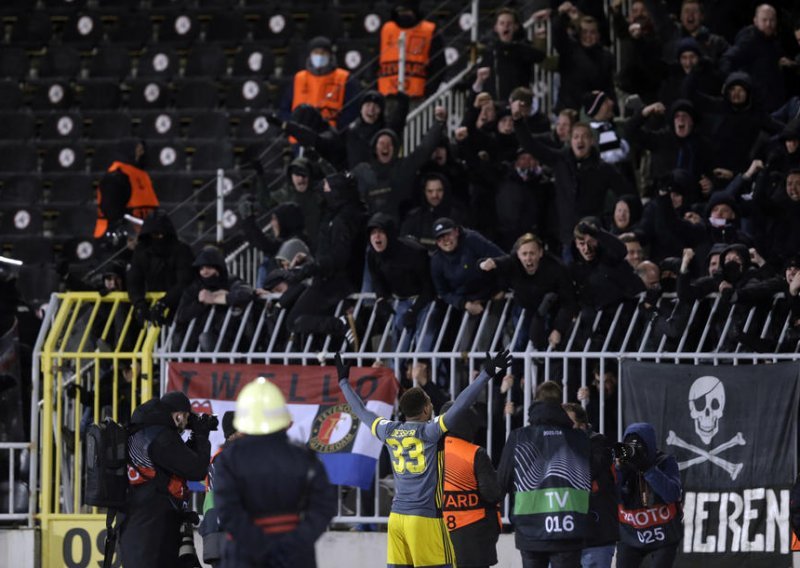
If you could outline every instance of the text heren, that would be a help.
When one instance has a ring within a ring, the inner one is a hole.
[[[683,549],[684,553],[763,552],[777,552],[788,555],[790,543],[789,510],[789,489],[754,488],[735,492],[686,492],[684,499],[684,528]]]

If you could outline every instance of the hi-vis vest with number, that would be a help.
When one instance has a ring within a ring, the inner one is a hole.
[[[158,473],[149,455],[149,446],[164,428],[160,426],[148,426],[130,436],[128,442],[128,479],[129,485],[137,486],[154,481]],[[185,500],[188,496],[188,488],[184,479],[171,474],[167,482],[166,489],[171,496],[179,500]]]
[[[294,77],[292,110],[302,104],[307,104],[317,108],[322,116],[332,127],[336,127],[339,114],[344,105],[346,85],[350,73],[343,69],[337,68],[330,73],[323,75],[315,75],[306,70],[298,71]]]
[[[511,517],[515,528],[528,539],[545,541],[582,539],[587,536],[589,500],[591,486],[589,437],[583,431],[545,425],[537,425],[519,430],[516,438],[514,480],[514,506]]]
[[[132,216],[143,219],[149,215],[154,209],[160,206],[149,175],[144,171],[132,165],[115,160],[106,171],[111,172],[120,171],[126,175],[129,181],[131,189],[130,196],[126,206]],[[105,218],[100,207],[101,193],[97,189],[96,196],[98,207],[98,217],[94,232],[94,238],[101,238],[108,229],[108,222]]]
[[[634,548],[642,550],[652,550],[680,542],[683,532],[682,520],[683,514],[680,502],[667,503],[653,491],[649,489],[648,494],[652,496],[653,503],[639,508],[626,508],[623,504],[618,504],[618,513],[620,533],[620,540]],[[641,500],[637,497],[637,502],[641,505]],[[641,483],[646,483],[642,476]]]
[[[398,93],[399,47],[400,32],[405,32],[406,36],[405,65],[405,77],[404,90],[407,95],[412,98],[424,96],[431,45],[436,26],[434,23],[422,19],[415,27],[406,29],[400,28],[395,21],[386,22],[381,31],[381,43],[378,80],[378,90],[385,95]]]
[[[468,525],[473,524],[491,515],[495,515],[500,526],[501,520],[497,505],[486,502],[480,496],[477,479],[475,475],[475,456],[478,450],[479,446],[449,435],[444,441],[444,485],[443,514],[448,530],[453,531]]]

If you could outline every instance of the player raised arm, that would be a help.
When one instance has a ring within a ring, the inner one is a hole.
[[[494,378],[498,380],[504,376],[507,368],[511,366],[513,360],[507,348],[492,357],[487,351],[484,362],[484,369],[476,379],[465,389],[461,392],[455,400],[452,407],[446,413],[442,418],[443,424],[443,429],[447,430],[465,415],[465,411],[471,407],[490,380]]]
[[[341,356],[338,352],[334,358],[338,376],[338,383],[353,413],[366,425],[374,432],[372,427],[376,421],[381,417],[370,411],[366,408],[360,396],[355,393],[349,383],[349,379],[350,365],[345,364],[342,360]]]

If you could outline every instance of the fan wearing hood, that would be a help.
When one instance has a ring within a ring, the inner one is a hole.
[[[696,127],[700,116],[691,101],[680,99],[673,103],[669,110],[669,124],[657,130],[644,125],[649,116],[665,114],[667,109],[660,101],[647,106],[636,112],[626,125],[627,137],[632,144],[642,150],[649,150],[652,156],[651,175],[654,180],[668,174],[676,168],[686,170],[691,174],[693,180],[701,184],[703,193],[707,195],[712,189],[712,161],[708,150],[711,146],[708,140],[698,134]]]
[[[303,124],[291,120],[283,123],[283,129],[289,135],[295,137],[302,146],[315,148],[320,155],[339,169],[352,169],[362,162],[369,162],[373,154],[371,142],[378,131],[387,128],[395,132],[403,132],[409,108],[409,97],[403,93],[398,93],[390,98],[394,103],[392,112],[387,115],[387,99],[376,90],[369,90],[360,95],[359,116],[345,128],[318,132]]]
[[[783,128],[779,135],[774,148],[770,151],[766,165],[767,169],[773,172],[785,173],[791,170],[800,169],[800,116],[790,120]]]
[[[762,132],[771,135],[781,133],[782,125],[770,116],[758,103],[755,99],[753,84],[749,75],[741,71],[732,72],[726,79],[722,89],[722,96],[714,97],[697,91],[698,72],[694,71],[689,75],[685,84],[685,93],[702,115],[711,119],[710,123],[715,126],[707,134],[714,142],[712,156],[712,162],[715,168],[714,173],[724,179],[730,179],[738,172],[744,171],[748,166],[755,141]]]
[[[438,173],[427,173],[422,180],[422,205],[411,210],[405,217],[400,230],[400,235],[413,237],[419,244],[425,247],[430,251],[436,251],[436,239],[433,232],[434,221],[439,218],[447,217],[452,219],[461,225],[467,224],[468,214],[461,204],[454,200],[451,195],[451,187],[448,177]]]
[[[714,63],[706,57],[699,43],[692,37],[686,37],[679,40],[675,45],[674,55],[668,58],[669,65],[663,79],[656,99],[645,101],[647,105],[660,100],[667,108],[684,95],[685,83],[691,73],[695,73],[696,90],[710,96],[717,95],[720,91],[723,79]]]
[[[358,194],[355,180],[350,173],[337,173],[326,177],[323,186],[323,196],[325,200],[325,210],[317,240],[318,246],[315,252],[315,261],[305,263],[294,272],[297,280],[313,276],[312,285],[302,293],[286,317],[287,328],[297,333],[322,333],[338,335],[343,332],[343,323],[332,315],[337,303],[349,294],[360,289],[363,270],[365,245],[364,230],[364,208]]]
[[[133,413],[129,427],[128,450],[129,485],[125,508],[125,519],[120,525],[120,556],[124,566],[134,568],[170,567],[177,566],[181,536],[180,532],[189,495],[185,480],[200,481],[206,477],[210,460],[210,447],[209,440],[210,420],[195,420],[188,397],[183,392],[170,392],[158,399],[152,399],[137,407]],[[186,428],[192,431],[187,443],[181,437]]]
[[[192,265],[195,270],[195,276],[193,281],[183,292],[177,311],[176,322],[180,325],[184,325],[208,312],[211,307],[216,305],[234,308],[242,308],[252,299],[253,289],[238,277],[229,277],[222,252],[216,246],[206,246],[197,256]]]
[[[398,221],[402,207],[411,200],[417,171],[430,157],[437,146],[446,126],[445,122],[447,117],[446,110],[442,107],[437,107],[434,112],[435,120],[417,147],[406,157],[398,157],[401,150],[401,142],[396,133],[388,129],[379,130],[372,139],[373,156],[370,162],[361,163],[353,169],[352,174],[357,181],[358,191],[370,214],[381,212],[389,215]]]
[[[291,112],[301,105],[307,104],[317,109],[332,128],[344,128],[356,118],[358,110],[353,103],[356,99],[359,88],[357,81],[350,77],[349,71],[338,67],[331,40],[326,37],[318,36],[309,41],[305,69],[298,71],[284,93],[281,106],[281,120],[288,121],[291,117]]]
[[[622,442],[629,448],[635,448],[634,456],[623,458],[616,454],[615,465],[619,504],[620,538],[617,548],[617,565],[623,568],[640,566],[643,558],[650,557],[651,566],[670,567],[677,553],[677,547],[683,532],[681,500],[682,488],[678,464],[674,456],[658,450],[656,432],[650,423],[633,423],[626,428]],[[637,511],[663,505],[668,512],[653,523],[648,523],[646,527],[637,524]]]
[[[377,311],[394,312],[394,328],[396,342],[401,337],[403,329],[413,330],[420,328],[428,307],[435,297],[430,271],[430,262],[426,249],[416,243],[398,238],[394,221],[386,214],[376,213],[369,220],[367,224],[370,245],[367,252],[367,265],[378,300]],[[395,298],[398,302],[394,308],[390,307]]]
[[[782,261],[795,255],[800,249],[800,181],[800,168],[790,169],[786,177],[776,177],[763,170],[756,175],[755,189],[753,195],[753,203],[756,213],[753,219],[759,248],[764,251],[768,259]]]
[[[160,323],[164,321],[164,310],[169,309],[171,318],[184,290],[190,283],[193,277],[192,261],[195,259],[190,247],[178,239],[174,226],[166,213],[162,211],[157,211],[146,218],[142,226],[126,277],[126,281],[131,302],[135,307],[137,320]],[[151,292],[164,292],[165,294],[151,309],[144,295]]]
[[[651,16],[657,34],[663,47],[663,56],[665,60],[669,60],[675,52],[676,44],[689,38],[698,45],[698,53],[703,57],[707,58],[716,65],[722,55],[730,46],[724,37],[711,32],[703,23],[704,19],[703,7],[700,0],[685,0],[681,3],[679,18],[677,23],[670,13],[666,5],[656,0],[642,0]]]
[[[585,123],[576,123],[572,128],[569,147],[555,149],[532,136],[521,117],[523,111],[516,100],[511,107],[515,123],[515,131],[520,146],[531,153],[539,162],[550,167],[553,172],[555,187],[555,202],[557,214],[557,232],[558,238],[567,256],[572,239],[572,232],[579,219],[586,216],[602,216],[605,211],[607,194],[610,192],[617,196],[635,193],[624,177],[613,165],[601,161],[595,144],[591,127]]]

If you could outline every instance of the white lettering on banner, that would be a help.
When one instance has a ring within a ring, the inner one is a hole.
[[[765,488],[743,489],[741,493],[729,492],[686,492],[683,505],[684,519],[683,553],[770,552],[789,553],[789,489],[777,490]],[[716,527],[711,526],[709,519],[713,520]]]

